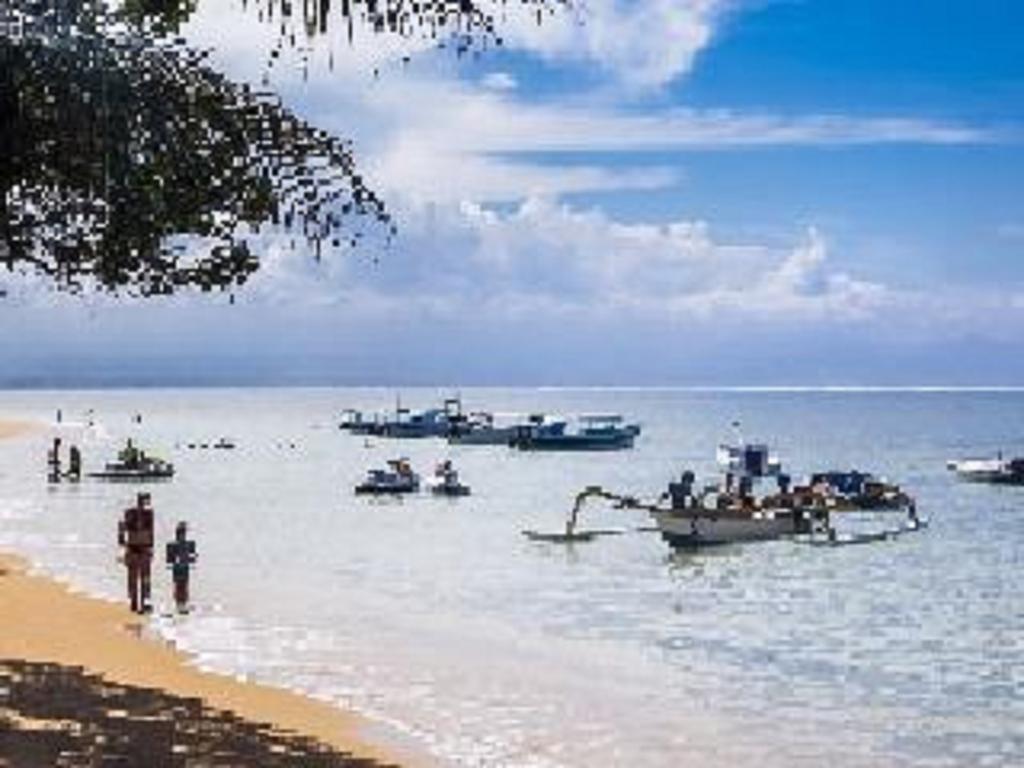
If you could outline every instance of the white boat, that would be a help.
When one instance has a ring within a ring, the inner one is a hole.
[[[438,464],[433,477],[427,482],[433,494],[453,497],[466,496],[470,494],[470,487],[461,482],[457,471],[449,459]]]
[[[1024,459],[1017,458],[1006,460],[1000,455],[994,458],[971,458],[947,461],[947,468],[956,473],[959,478],[966,481],[996,484],[1019,485],[1024,485]]]
[[[733,508],[718,510],[696,508],[692,509],[655,511],[652,515],[663,538],[672,546],[697,546],[723,544],[735,542],[769,540],[793,535],[806,531],[805,517],[799,512],[791,509],[768,509],[748,510]]]

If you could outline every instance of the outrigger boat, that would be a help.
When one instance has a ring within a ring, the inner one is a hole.
[[[625,424],[622,416],[615,414],[604,415],[587,415],[579,417],[579,427],[573,431],[567,430],[568,424],[563,420],[536,420],[535,416],[529,424],[518,427],[509,445],[521,450],[536,451],[596,451],[631,449],[641,431],[640,424]]]
[[[88,477],[95,479],[111,481],[149,481],[168,480],[174,477],[174,465],[162,459],[148,455],[141,449],[135,447],[129,438],[125,448],[119,452],[117,461],[106,464],[104,470],[88,473]]]
[[[468,496],[471,491],[470,487],[460,482],[458,472],[449,459],[439,463],[435,469],[434,476],[428,483],[432,494],[455,497]]]
[[[697,488],[694,473],[686,470],[655,503],[645,503],[634,497],[614,493],[597,486],[588,487],[578,495],[564,533],[547,534],[523,531],[531,539],[560,542],[588,541],[599,535],[619,533],[623,531],[577,531],[578,516],[587,498],[598,497],[612,501],[620,508],[646,511],[651,515],[662,538],[672,546],[691,547],[768,540],[806,535],[823,543],[848,543],[839,539],[833,520],[834,514],[860,512],[906,512],[907,525],[896,531],[888,530],[856,536],[850,542],[872,540],[923,527],[924,523],[918,520],[914,500],[899,488],[861,472],[827,472],[815,474],[807,484],[794,486],[764,444],[746,444],[719,450],[718,457],[725,472],[723,480]],[[770,479],[774,479],[774,486],[759,494],[755,490]]]
[[[408,459],[402,458],[388,461],[388,469],[372,469],[368,471],[366,479],[355,487],[355,493],[359,495],[370,494],[375,495],[416,493],[420,486],[420,478],[411,468]]]
[[[957,477],[965,481],[994,484],[1013,485],[1024,485],[1024,459],[1020,458],[1004,460],[1000,454],[995,458],[972,458],[957,460],[952,460],[947,463],[947,468],[956,473]]]

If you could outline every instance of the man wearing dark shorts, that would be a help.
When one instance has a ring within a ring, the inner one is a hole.
[[[119,524],[118,542],[124,549],[124,562],[127,572],[127,590],[132,612],[143,613],[150,611],[150,583],[154,541],[154,514],[149,493],[139,493],[136,506],[125,510],[123,518]]]

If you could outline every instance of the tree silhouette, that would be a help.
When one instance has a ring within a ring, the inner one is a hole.
[[[196,9],[198,0],[127,0],[114,12],[101,0],[10,0],[0,7],[0,262],[11,271],[36,271],[49,277],[56,288],[75,291],[93,287],[143,295],[166,294],[187,286],[207,290],[241,285],[260,265],[252,239],[268,226],[286,229],[305,238],[314,254],[352,247],[369,235],[382,243],[396,232],[390,213],[357,172],[350,144],[306,123],[281,105],[276,97],[229,81],[174,36]],[[326,32],[331,19],[378,35],[422,36],[462,53],[501,44],[495,15],[505,4],[496,0],[488,13],[474,0],[339,0],[266,0],[246,4],[246,10],[279,27],[278,47],[294,40],[295,27],[309,38]],[[543,12],[567,0],[512,0]]]

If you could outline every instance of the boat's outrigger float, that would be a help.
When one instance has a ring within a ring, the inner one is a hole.
[[[763,444],[720,447],[718,460],[724,471],[724,480],[696,489],[694,473],[687,470],[654,502],[645,502],[632,495],[621,494],[593,485],[578,493],[564,531],[549,533],[523,531],[530,540],[566,543],[590,541],[602,535],[624,533],[624,529],[578,530],[580,513],[588,500],[597,498],[612,502],[617,508],[639,510],[650,514],[663,538],[672,545],[688,547],[795,537],[810,543],[832,545],[879,541],[922,528],[927,524],[918,518],[914,499],[899,488],[868,473],[831,471],[813,474],[805,485],[795,485]],[[838,515],[876,518],[879,514],[892,513],[906,516],[900,526],[843,534],[836,525]],[[760,495],[755,494],[756,483],[772,478],[775,487]]]

